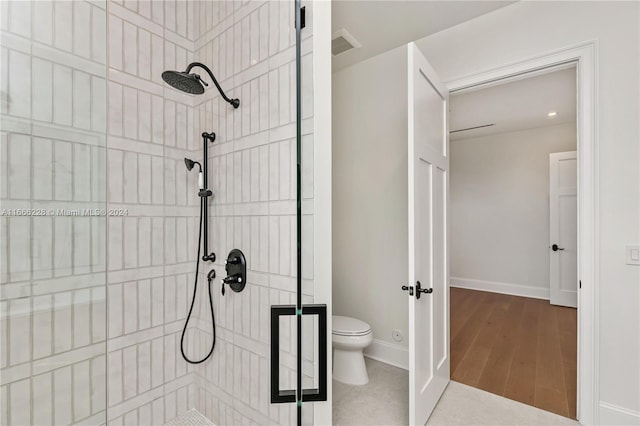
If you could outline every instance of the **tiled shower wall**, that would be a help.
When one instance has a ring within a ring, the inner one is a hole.
[[[0,218],[2,238],[0,264],[1,380],[0,424],[22,425],[68,424],[72,423],[103,424],[106,418],[105,378],[106,316],[105,310],[106,258],[106,216],[71,216],[57,209],[70,212],[105,208],[106,121],[106,3],[98,1],[52,2],[2,1],[0,5],[2,54],[1,61],[1,194],[3,214]],[[35,209],[37,216],[24,216],[12,210]]]
[[[192,3],[183,1],[113,1],[108,3],[108,106],[107,199],[109,208],[126,213],[121,217],[108,217],[108,329],[107,360],[108,382],[107,400],[109,424],[161,425],[195,405],[195,390],[192,371],[180,356],[180,337],[190,300],[196,257],[198,200],[196,196],[197,174],[186,170],[183,157],[192,157],[196,144],[193,106],[193,97],[168,87],[161,79],[162,70],[183,70],[192,59],[194,31]],[[194,340],[187,335],[187,342],[192,348]]]
[[[196,121],[205,131],[216,131],[218,138],[210,152],[210,185],[215,195],[210,213],[212,247],[219,257],[216,267],[219,276],[224,276],[223,260],[231,249],[238,248],[244,252],[248,262],[247,285],[243,292],[221,295],[217,284],[214,293],[217,333],[216,348],[212,360],[198,367],[196,407],[216,424],[296,424],[295,404],[270,404],[270,305],[294,304],[296,296],[296,172],[295,31],[293,1],[195,2],[197,35],[194,60],[210,64],[228,95],[241,99],[240,109],[234,110],[213,90],[196,99]],[[303,29],[303,168],[303,270],[305,303],[313,303],[313,139],[311,27]],[[292,318],[281,320],[280,387],[294,389],[296,353],[295,325]],[[313,378],[313,343],[315,339],[313,324],[305,322],[303,347],[305,354],[304,372]],[[211,342],[208,307],[201,298],[199,351],[203,353]],[[312,404],[305,403],[305,424],[312,424]],[[308,376],[304,386],[312,387]],[[308,3],[307,10],[309,24],[311,11]]]

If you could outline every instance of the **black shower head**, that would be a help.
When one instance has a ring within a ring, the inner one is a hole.
[[[184,158],[184,160],[186,167],[190,172],[196,164],[198,165],[200,172],[202,169],[200,163],[187,158]]]
[[[162,73],[162,77],[165,82],[177,89],[190,94],[203,94],[205,90],[203,86],[209,86],[206,82],[202,80],[198,74],[191,74],[190,72],[193,67],[200,67],[206,71],[225,101],[229,103],[236,109],[240,106],[240,102],[238,98],[231,99],[227,97],[210,69],[204,64],[198,62],[190,63],[184,72],[172,71],[165,71]]]
[[[190,74],[186,72],[170,71],[163,71],[162,76],[164,81],[173,87],[181,91],[191,94],[203,94],[205,90],[203,86],[204,83],[197,74]]]

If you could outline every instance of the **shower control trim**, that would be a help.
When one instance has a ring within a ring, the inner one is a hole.
[[[222,295],[225,295],[225,284],[229,286],[234,292],[241,292],[244,288],[246,284],[246,260],[244,254],[238,249],[232,249],[225,261],[225,269],[227,273],[227,276],[221,280],[222,286]]]

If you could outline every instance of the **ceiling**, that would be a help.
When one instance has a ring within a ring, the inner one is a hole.
[[[473,138],[494,134],[550,126],[576,121],[576,68],[568,68],[472,91],[451,95],[450,100],[450,131],[495,123],[494,126],[449,134],[451,141]],[[552,110],[558,113],[553,117],[547,116]]]
[[[345,52],[333,57],[333,71],[336,71],[404,44],[427,36],[513,3],[514,1],[409,1],[402,0],[388,1],[366,0],[338,0],[332,2],[332,32],[345,29],[363,46]]]

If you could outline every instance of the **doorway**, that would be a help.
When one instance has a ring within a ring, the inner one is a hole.
[[[450,141],[451,177],[450,191],[451,379],[480,389],[570,418],[576,418],[577,324],[577,182],[576,69],[573,64],[511,79],[485,87],[481,86],[450,96]]]
[[[399,231],[385,234],[386,227],[391,224],[407,229],[402,220],[407,217],[401,208],[407,201],[389,202],[389,195],[404,193],[401,185],[388,185],[392,176],[406,177],[407,163],[406,145],[398,141],[407,140],[406,111],[402,109],[402,99],[398,100],[399,106],[386,109],[370,108],[360,100],[374,91],[366,85],[375,85],[377,96],[387,99],[386,93],[375,82],[378,71],[395,84],[396,88],[406,87],[406,72],[400,67],[385,65],[403,63],[402,50],[396,49],[334,76],[334,98],[341,96],[341,102],[334,102],[334,191],[334,303],[345,301],[351,296],[354,302],[348,305],[359,310],[372,302],[381,301],[381,308],[373,311],[372,321],[382,320],[393,326],[386,316],[393,312],[394,306],[406,306],[402,299],[398,302],[392,284],[407,282],[409,276],[403,276],[403,250],[391,247],[406,247],[406,241],[397,238],[407,233]],[[588,99],[590,85],[591,45],[568,50],[448,83],[447,87],[454,92],[503,81],[510,77],[511,81],[547,73],[551,67],[562,65],[566,68],[577,62],[580,70],[577,85],[581,99]],[[586,267],[585,260],[593,248],[588,237],[592,229],[588,212],[593,188],[589,185],[591,172],[584,158],[591,158],[593,141],[589,132],[589,102],[579,104],[580,113],[578,139],[579,153],[579,187],[583,189],[578,203],[579,219],[583,225],[578,245],[583,254],[579,277],[591,281],[592,276]],[[363,244],[359,250],[350,250],[353,255],[338,258],[349,259],[348,270],[358,274],[352,280],[338,279],[335,268],[337,247],[344,250],[347,245],[335,238],[343,235],[353,237],[354,230],[361,225],[370,231],[361,238],[344,240]],[[399,345],[375,341],[385,337],[383,328],[381,333],[374,332],[373,350],[364,355],[381,361],[407,369]],[[578,401],[582,395],[587,404],[582,406],[590,413],[589,394],[580,391],[581,385],[588,390],[593,376],[593,371],[577,368],[581,375],[578,388]],[[580,342],[582,348],[593,345],[589,328],[582,327]],[[589,314],[593,294],[580,292],[579,301]],[[354,216],[353,220],[347,221],[336,216],[336,207],[349,209]],[[385,249],[380,262],[372,262],[373,248],[381,242]],[[367,215],[362,215],[364,205],[353,198],[354,194],[366,197],[372,202],[366,209]],[[349,224],[344,233],[335,233],[335,226],[340,223]],[[580,351],[580,365],[590,358],[590,352]],[[593,316],[585,315],[575,321],[589,324]],[[371,176],[369,181],[356,181],[352,178]],[[353,292],[352,296],[345,294],[336,299],[335,294],[339,292]],[[348,106],[355,101],[363,108],[356,109]],[[357,125],[372,122],[378,123],[376,127]],[[335,174],[335,170],[344,170],[344,178]],[[360,69],[368,78],[358,78]],[[362,94],[354,97],[353,90],[360,90]],[[357,131],[370,132],[365,136],[353,132]],[[397,72],[398,76],[390,77],[390,72]],[[363,261],[361,268],[353,267]],[[383,226],[371,226],[372,221],[378,224]],[[577,416],[581,416],[578,403]],[[396,335],[391,328],[391,337]],[[357,144],[366,142],[361,148]]]

